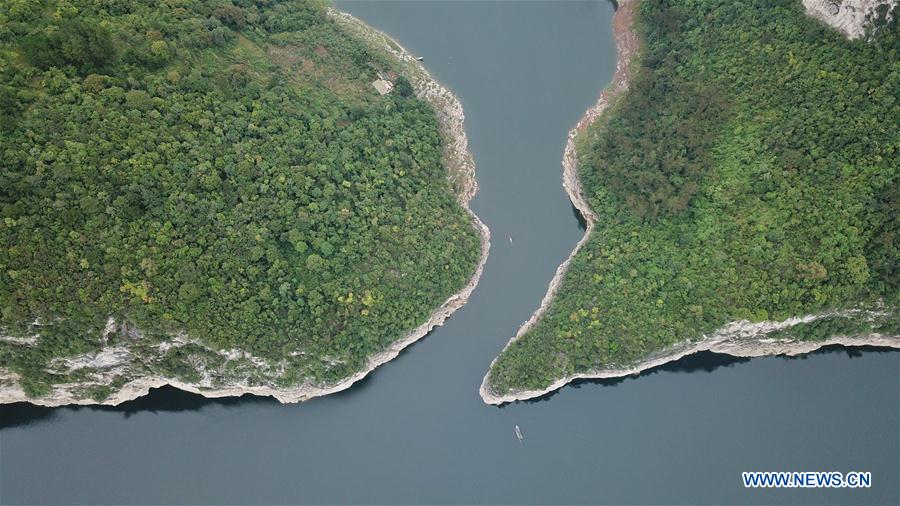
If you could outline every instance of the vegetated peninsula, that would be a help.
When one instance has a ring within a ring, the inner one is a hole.
[[[467,300],[479,277],[488,249],[488,230],[466,206],[475,191],[474,166],[466,147],[461,105],[451,93],[432,80],[410,55],[386,36],[318,1],[188,0],[157,2],[17,0],[0,4],[0,358],[0,402],[28,401],[40,404],[120,403],[166,383],[208,396],[260,394],[291,402],[344,389],[443,321]]]
[[[614,82],[571,135],[564,162],[566,190],[589,223],[586,235],[568,261],[561,266],[542,305],[494,361],[480,389],[484,401],[495,404],[536,397],[576,379],[626,376],[703,349],[743,356],[807,352],[829,343],[900,347],[898,233],[900,153],[900,35],[896,2],[860,0],[814,1],[645,0],[620,2],[614,21],[620,60]]]

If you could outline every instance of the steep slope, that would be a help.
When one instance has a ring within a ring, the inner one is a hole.
[[[589,128],[577,128],[565,164],[571,174],[577,146],[578,184],[566,184],[575,203],[587,204],[588,235],[567,263],[562,266],[542,306],[492,364],[480,392],[490,404],[535,397],[576,379],[629,375],[702,349],[747,355],[806,352],[829,343],[900,347],[897,262],[898,92],[898,25],[886,8],[877,11],[869,39],[852,41],[806,16],[799,1],[733,3],[715,0],[685,1],[620,2],[620,12],[638,9],[637,22],[629,27],[646,43],[629,73],[628,92],[617,101],[604,94],[600,104],[612,102]],[[629,37],[617,25],[622,69],[631,52],[620,50]]]
[[[267,394],[291,402],[345,388],[446,318],[464,302],[477,281],[487,250],[487,230],[466,207],[475,187],[459,103],[388,39],[315,1],[43,2],[24,0],[0,5],[0,109],[3,115],[0,149],[0,327],[0,401],[50,404],[120,402],[167,383],[209,395]],[[393,92],[381,96],[370,83],[381,76],[394,82]]]

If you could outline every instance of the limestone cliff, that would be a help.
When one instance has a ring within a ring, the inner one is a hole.
[[[857,39],[865,36],[866,32],[878,15],[878,8],[884,5],[888,7],[888,11],[893,11],[897,4],[896,0],[802,0],[808,14],[841,31],[850,39]]]

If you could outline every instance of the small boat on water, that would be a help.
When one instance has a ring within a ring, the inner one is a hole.
[[[513,239],[510,234],[509,236],[508,234],[508,239],[511,244],[513,243]]]
[[[420,61],[420,62],[424,60],[424,57],[420,56],[419,56],[415,58],[417,60],[415,61]]]
[[[521,430],[518,425],[515,425],[515,434],[520,443],[521,442],[523,441],[524,437]]]

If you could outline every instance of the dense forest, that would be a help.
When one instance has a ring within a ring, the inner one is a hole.
[[[823,339],[835,333],[897,332],[897,304],[900,297],[898,230],[900,155],[900,40],[895,11],[892,22],[883,5],[874,18],[870,36],[854,41],[806,16],[798,0],[643,0],[637,28],[645,43],[628,91],[579,142],[579,173],[588,201],[599,217],[591,238],[573,260],[552,305],[535,326],[501,355],[488,377],[495,393],[544,388],[556,379],[579,372],[630,365],[681,341],[699,338],[734,320],[783,320],[792,316],[852,308],[875,311],[831,317],[778,334],[799,339]]]
[[[366,359],[426,320],[430,313],[468,281],[480,255],[479,239],[448,181],[435,111],[415,96],[405,76],[398,76],[394,92],[381,97],[370,84],[379,72],[400,71],[389,58],[344,32],[327,14],[324,2],[284,0],[11,0],[0,3],[0,335],[0,366],[19,374],[28,393],[40,396],[54,383],[70,380],[47,371],[52,360],[136,339],[163,342],[176,334],[185,335],[212,351],[238,349],[284,365],[280,384],[336,381],[360,369]],[[170,369],[150,372],[197,376],[180,357],[183,346],[159,363]],[[101,337],[110,316],[134,330]],[[40,335],[32,346],[10,338]]]

